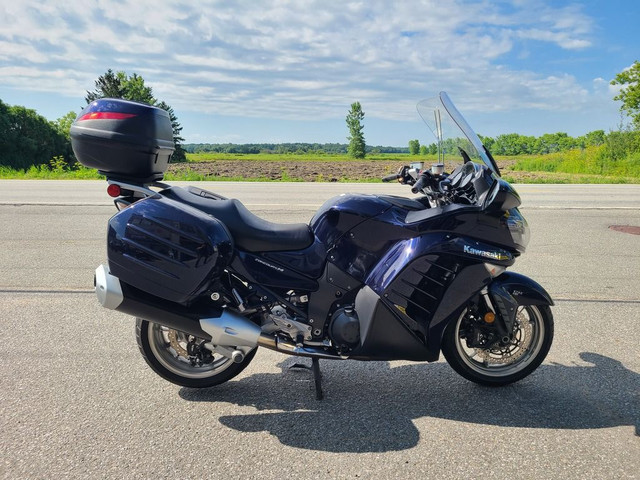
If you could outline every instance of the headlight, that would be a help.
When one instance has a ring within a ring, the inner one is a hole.
[[[504,213],[505,214],[507,225],[514,243],[517,247],[518,251],[522,253],[525,251],[530,239],[530,229],[526,220],[517,208],[513,208]]]

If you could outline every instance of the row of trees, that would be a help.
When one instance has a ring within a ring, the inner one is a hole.
[[[200,144],[186,144],[182,145],[183,149],[188,153],[218,153],[243,154],[347,154],[349,149],[349,144],[331,143],[289,143],[275,144],[271,143],[249,144],[234,144],[230,143],[218,144],[198,143]],[[393,153],[408,153],[408,149],[401,147],[379,146],[370,146],[366,145],[365,150],[366,154]]]
[[[483,144],[495,155],[506,155],[510,156],[530,154],[546,154],[586,148],[592,146],[599,146],[605,143],[606,135],[604,130],[597,130],[578,137],[571,137],[567,133],[561,132],[550,134],[545,134],[539,137],[522,135],[514,133],[498,135],[494,138],[480,135]],[[420,154],[424,155],[437,153],[437,145],[433,143],[428,145],[420,145],[419,139],[409,140],[409,153],[415,155]]]

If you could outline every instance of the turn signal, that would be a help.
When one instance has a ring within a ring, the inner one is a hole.
[[[485,322],[490,324],[494,322],[495,320],[495,314],[492,312],[487,312],[484,316],[484,320]]]

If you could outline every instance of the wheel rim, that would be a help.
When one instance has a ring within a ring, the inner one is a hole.
[[[192,363],[192,357],[189,356],[186,347],[189,340],[189,335],[183,332],[166,327],[149,321],[148,330],[149,346],[155,358],[169,371],[179,376],[194,379],[208,378],[218,374],[225,370],[233,363],[232,360],[217,354],[213,354],[213,361],[209,363],[199,365]],[[198,343],[204,339],[196,339]]]
[[[464,363],[470,368],[480,374],[491,377],[505,377],[519,372],[532,363],[540,351],[544,342],[545,328],[542,315],[536,306],[518,307],[512,339],[508,345],[491,349],[468,348],[464,339],[460,337],[460,328],[467,312],[463,312],[456,324],[455,338],[457,351]]]

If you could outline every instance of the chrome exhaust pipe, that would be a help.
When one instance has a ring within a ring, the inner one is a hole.
[[[321,348],[309,346],[300,346],[288,341],[283,340],[271,335],[262,334],[258,339],[258,345],[266,348],[290,355],[321,359],[340,360],[344,360],[348,358],[337,354],[328,352]]]
[[[242,316],[225,309],[220,317],[203,318],[199,320],[200,327],[211,336],[211,344],[218,346],[223,346],[246,347],[255,348],[258,344],[258,340],[261,334],[261,328],[249,320]]]
[[[347,359],[319,348],[307,346],[300,346],[288,341],[283,340],[275,336],[262,333],[261,328],[249,320],[242,316],[229,311],[224,311],[220,317],[200,319],[200,327],[212,337],[211,344],[217,347],[236,347],[236,355],[239,350],[251,349],[260,346],[276,351],[292,355],[328,359]]]

